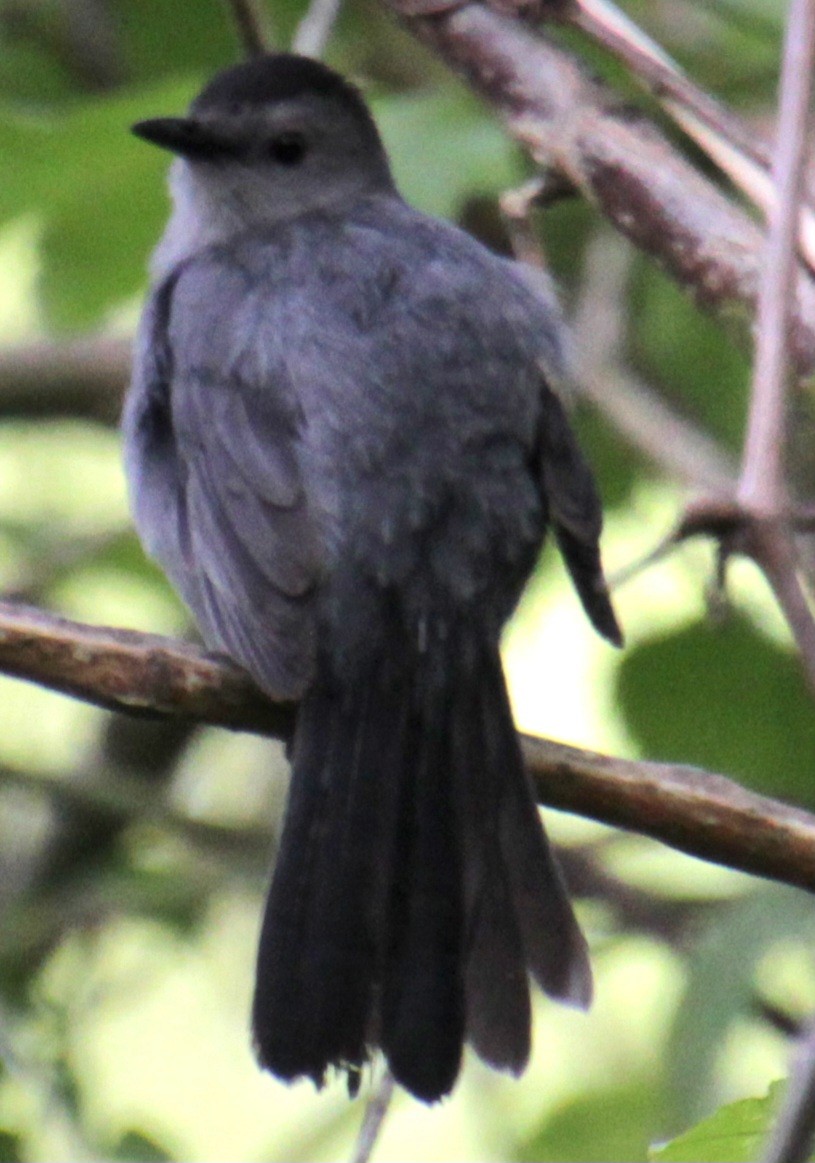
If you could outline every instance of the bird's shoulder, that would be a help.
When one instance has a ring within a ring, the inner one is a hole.
[[[397,286],[400,307],[432,330],[439,325],[449,329],[460,327],[479,334],[485,344],[508,344],[540,360],[555,378],[564,375],[568,357],[564,348],[565,326],[554,286],[548,275],[491,251],[483,243],[453,223],[425,214],[396,197],[373,197],[361,201],[346,225],[350,266],[355,267],[361,254],[365,256],[365,268],[375,272],[374,277]]]
[[[557,299],[548,277],[494,253],[456,225],[418,211],[390,192],[361,197],[341,212],[313,211],[263,230],[253,229],[201,250],[176,268],[174,297],[192,307],[183,317],[195,320],[195,335],[177,337],[187,350],[202,338],[220,334],[228,324],[231,334],[241,333],[243,321],[251,334],[261,322],[287,328],[291,314],[311,321],[321,314],[347,313],[367,327],[390,326],[395,312],[427,325],[442,318],[447,328],[462,324],[487,334],[501,332],[541,352],[548,365],[559,368],[564,359],[562,348],[563,324]]]

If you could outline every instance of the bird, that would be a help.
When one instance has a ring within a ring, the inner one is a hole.
[[[272,52],[222,69],[200,92],[185,115],[147,119],[132,127],[137,136],[175,155],[169,174],[173,211],[154,254],[123,418],[125,466],[136,530],[192,612],[206,644],[242,665],[269,698],[296,702],[289,793],[259,937],[252,1016],[253,1043],[260,1066],[285,1082],[345,1075],[353,1094],[364,1068],[381,1054],[396,1081],[419,1100],[433,1104],[453,1091],[467,1044],[491,1067],[518,1076],[528,1064],[531,1032],[531,981],[560,1002],[586,1008],[593,988],[587,946],[539,815],[516,733],[500,656],[500,638],[551,531],[589,620],[610,643],[623,641],[600,562],[601,501],[558,392],[570,375],[565,323],[549,281],[492,252],[453,224],[422,214],[400,197],[377,126],[358,88],[322,62],[294,54]]]

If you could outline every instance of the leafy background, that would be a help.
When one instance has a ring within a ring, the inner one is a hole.
[[[268,742],[176,725],[130,722],[0,677],[0,1160],[272,1160],[348,1158],[363,1109],[335,1082],[316,1095],[307,1084],[288,1090],[256,1071],[247,1029],[254,947],[267,869],[285,791],[285,763]],[[45,409],[10,392],[19,345],[131,334],[145,285],[145,262],[166,218],[165,159],[126,132],[138,118],[180,111],[205,78],[237,54],[223,6],[210,0],[0,0],[0,582],[5,592],[86,619],[176,634],[190,631],[185,614],[130,532],[116,426],[93,418],[71,395]],[[753,1158],[788,1061],[787,1029],[815,1007],[815,911],[809,898],[677,855],[646,840],[549,812],[579,894],[581,868],[592,870],[596,890],[579,904],[592,946],[598,998],[588,1017],[537,1000],[534,1060],[521,1082],[497,1077],[469,1058],[454,1098],[431,1110],[399,1097],[377,1148],[377,1159],[645,1160]],[[755,570],[738,562],[730,571],[727,607],[711,615],[705,596],[715,567],[711,549],[690,543],[619,587],[616,595],[628,646],[619,656],[590,635],[555,554],[547,552],[505,639],[505,658],[520,726],[583,746],[632,756],[684,760],[727,773],[755,789],[815,808],[813,714],[785,631]],[[420,207],[464,222],[492,244],[503,245],[496,195],[529,174],[528,164],[484,108],[369,0],[348,0],[330,47],[329,61],[365,84],[406,195]],[[630,254],[625,362],[734,455],[743,436],[748,360],[645,259]],[[757,121],[773,106],[782,11],[776,0],[632,0],[625,7],[700,80]],[[605,556],[612,574],[638,560],[669,531],[684,495],[584,404],[575,416],[608,505]],[[590,241],[606,229],[584,205],[571,201],[546,212],[539,227],[568,311],[580,295]],[[286,45],[304,9],[292,0],[275,0],[269,14],[277,44]],[[575,40],[590,65],[648,108],[617,67]]]

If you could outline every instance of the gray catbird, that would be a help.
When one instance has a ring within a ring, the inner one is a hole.
[[[152,291],[142,319],[124,424],[127,468],[137,529],[194,614],[208,645],[233,657],[274,699],[299,700],[289,801],[259,944],[252,1030],[260,1063],[283,1080],[310,1077],[319,1085],[331,1065],[347,1070],[352,1086],[375,1048],[381,1048],[396,1079],[421,1100],[435,1101],[454,1087],[465,1040],[492,1066],[520,1074],[531,1044],[528,973],[553,997],[585,1007],[591,996],[587,951],[536,810],[514,730],[499,655],[499,636],[536,561],[550,522],[586,612],[601,635],[621,640],[599,562],[601,511],[593,480],[551,386],[564,372],[562,323],[551,292],[456,228],[410,209],[397,193],[376,127],[357,89],[319,62],[286,54],[259,58],[220,72],[193,102],[188,116],[140,122],[136,134],[178,155],[171,172],[173,215],[154,257]]]

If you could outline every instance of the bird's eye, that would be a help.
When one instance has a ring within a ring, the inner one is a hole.
[[[286,132],[272,138],[268,146],[268,154],[274,161],[286,166],[291,166],[299,164],[307,153],[307,143],[305,138],[302,134],[295,132]]]

